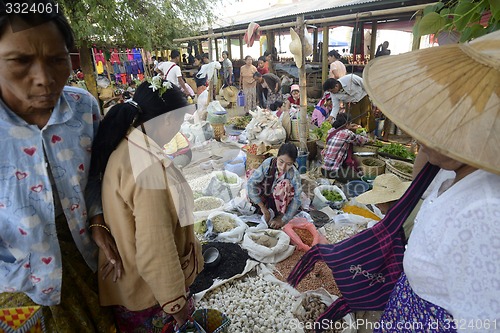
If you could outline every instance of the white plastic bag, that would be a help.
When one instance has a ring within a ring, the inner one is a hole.
[[[312,203],[315,208],[319,210],[329,205],[329,201],[321,194],[321,192],[327,190],[334,191],[338,193],[342,196],[343,200],[344,203],[347,199],[345,195],[341,189],[335,185],[320,185],[314,189],[314,198]]]
[[[240,197],[235,198],[226,203],[223,208],[226,211],[237,211],[241,214],[246,215],[251,215],[255,212],[256,208],[247,200],[244,198],[240,196]]]
[[[228,213],[224,212],[214,212],[208,216],[207,223],[207,233],[205,234],[206,238],[215,241],[226,242],[239,243],[243,238],[245,231],[248,227],[239,217],[233,214]],[[224,216],[234,221],[235,227],[231,230],[224,232],[217,233],[214,229],[213,220],[217,216]]]
[[[282,125],[278,125],[280,126],[268,127],[264,128],[260,133],[256,135],[257,139],[263,142],[267,145],[278,145],[285,142],[286,136],[286,132]]]
[[[288,235],[282,231],[267,229],[265,230],[247,231],[244,236],[244,238],[241,246],[248,251],[249,256],[263,263],[277,263],[289,257],[293,252],[295,248],[294,246],[290,245],[290,239]]]
[[[214,171],[212,174],[212,178],[208,185],[203,194],[207,196],[215,196],[220,198],[227,202],[232,199],[237,198],[242,187],[243,183],[242,179],[236,174],[232,172],[228,171]]]

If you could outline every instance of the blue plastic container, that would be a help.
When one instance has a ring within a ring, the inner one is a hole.
[[[356,197],[361,194],[369,190],[370,186],[369,184],[363,181],[359,180],[354,180],[349,182],[345,185],[346,191],[348,197]]]
[[[301,153],[297,158],[298,169],[300,174],[303,174],[307,172],[307,161],[309,153],[308,152],[306,153]]]
[[[244,91],[240,91],[237,96],[237,105],[240,106],[240,107],[245,105],[245,96],[243,92]]]

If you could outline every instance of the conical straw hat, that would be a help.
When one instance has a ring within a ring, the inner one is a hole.
[[[397,175],[393,174],[383,174],[376,177],[373,183],[373,189],[369,191],[363,193],[356,197],[356,201],[360,203],[367,204],[376,204],[388,202],[397,200],[401,198],[408,188],[412,182],[403,182]]]
[[[369,62],[363,73],[364,86],[371,99],[396,125],[423,144],[451,158],[481,169],[500,174],[500,30],[467,43],[429,48],[394,56],[381,57]]]
[[[234,86],[228,86],[222,89],[224,99],[229,102],[236,102],[238,93],[238,89]]]

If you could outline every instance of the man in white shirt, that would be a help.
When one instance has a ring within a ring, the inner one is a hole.
[[[375,128],[375,120],[373,115],[371,102],[364,88],[362,78],[354,74],[348,74],[338,79],[328,78],[323,85],[323,90],[331,92],[332,110],[330,114],[331,119],[335,120],[340,109],[340,102],[343,102],[346,107],[346,112],[349,112],[353,123],[356,123],[367,129],[367,132],[372,132]]]
[[[161,72],[162,77],[167,80],[171,82],[180,88],[187,96],[191,96],[191,91],[188,86],[183,79],[182,76],[181,70],[178,64],[180,60],[180,52],[177,50],[172,50],[170,55],[171,61],[162,62],[158,64],[158,68]]]

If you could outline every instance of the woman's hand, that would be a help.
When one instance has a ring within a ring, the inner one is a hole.
[[[271,220],[271,223],[270,221],[269,226],[273,229],[280,229],[286,224],[282,221],[282,217],[280,216]]]
[[[265,207],[261,207],[261,210],[264,217],[265,222],[268,223],[271,219],[271,215],[269,209]]]
[[[92,236],[93,240],[104,254],[107,260],[105,264],[100,267],[100,269],[103,273],[103,279],[104,279],[113,272],[113,281],[115,282],[121,277],[123,270],[123,264],[113,237],[107,230],[107,228],[97,226],[92,228],[91,227]],[[91,225],[104,225],[104,219],[102,214],[94,216],[91,220]]]

